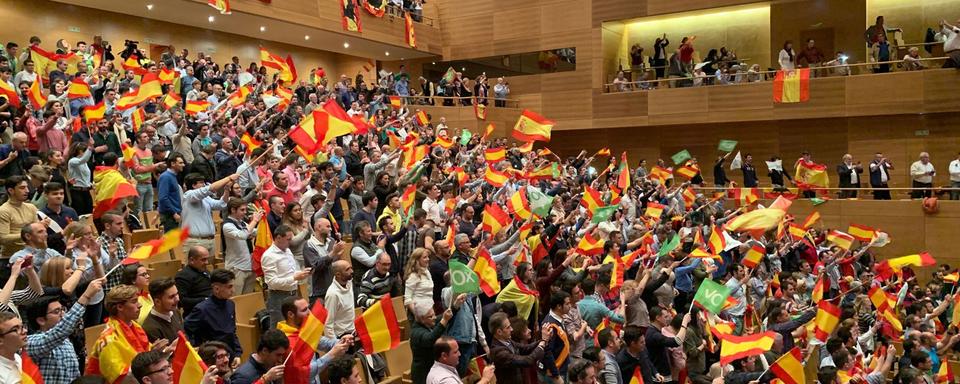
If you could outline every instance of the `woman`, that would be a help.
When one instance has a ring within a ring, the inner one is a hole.
[[[782,71],[783,70],[795,70],[796,59],[794,49],[793,51],[792,41],[788,40],[784,43],[783,48],[779,53],[779,58],[778,60]]]
[[[91,214],[93,206],[92,197],[90,193],[92,186],[91,172],[88,164],[92,155],[92,151],[93,139],[91,138],[88,143],[80,142],[75,142],[70,146],[67,177],[69,181],[69,191],[70,203],[76,211],[78,215]]]
[[[51,150],[41,154],[41,156],[43,163],[49,171],[51,177],[50,181],[59,183],[64,186],[68,186],[64,175],[67,173],[66,164],[62,151],[58,150]]]
[[[37,128],[36,134],[40,152],[51,150],[58,150],[62,151],[67,149],[68,141],[66,133],[72,120],[68,118],[63,104],[59,101],[54,101],[49,103],[43,113],[44,119],[43,123]]]
[[[397,188],[395,184],[391,182],[391,177],[389,173],[383,171],[377,174],[375,184],[373,190],[378,199],[376,214],[377,218],[381,215],[388,202],[387,196],[397,191]]]
[[[618,71],[615,79],[613,80],[614,88],[618,92],[626,92],[629,88],[629,81],[625,77],[624,71]]]
[[[149,289],[150,275],[146,267],[138,263],[123,266],[121,272],[121,283],[125,285],[131,285],[137,287],[139,291],[138,301],[140,305],[140,313],[137,322],[142,324],[152,309],[153,305],[153,301],[149,293]]]
[[[283,216],[282,215],[281,223],[292,228],[295,234],[290,243],[290,250],[293,254],[300,268],[304,268],[303,249],[310,234],[310,228],[308,223],[304,218],[302,208],[296,200],[286,204]]]
[[[640,44],[634,44],[631,48],[630,52],[630,56],[631,60],[630,67],[632,72],[642,72],[644,68],[643,59],[643,47],[640,46]]]
[[[420,300],[429,302],[433,300],[433,291],[434,283],[428,269],[431,252],[425,248],[417,248],[412,251],[404,270],[404,282],[405,286],[404,295],[404,306],[409,310],[408,314],[412,314],[414,303]]]
[[[68,258],[74,260],[74,269],[81,269],[80,265],[91,265],[85,268],[84,274],[81,284],[85,284],[94,279],[105,277],[105,272],[103,266],[105,262],[109,262],[109,256],[105,256],[90,225],[80,222],[72,222],[64,228],[63,235],[67,245],[64,255]],[[101,324],[103,292],[99,293],[87,304],[84,320],[86,324]]]
[[[686,368],[686,355],[684,352],[684,346],[682,346],[667,348],[669,365],[670,365],[671,375],[673,381],[679,380],[680,372]],[[678,315],[673,317],[669,324],[660,329],[664,337],[671,338],[675,338],[682,326],[683,315]],[[671,381],[669,377],[667,381]]]

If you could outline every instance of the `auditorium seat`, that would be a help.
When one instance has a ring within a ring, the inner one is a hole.
[[[258,326],[249,324],[238,323],[236,324],[237,330],[237,335],[243,350],[241,357],[241,361],[246,361],[253,352],[255,351],[260,339],[260,332]]]
[[[151,240],[159,239],[161,237],[161,233],[159,229],[142,229],[133,231],[130,235],[130,240],[128,244],[124,244],[131,248],[136,246],[147,242]]]
[[[150,272],[151,278],[154,280],[162,278],[174,278],[176,274],[182,267],[182,263],[178,260],[160,260],[147,263],[146,266]]]
[[[159,217],[157,211],[149,211],[141,213],[141,217],[144,227],[150,229],[159,229]]]
[[[93,351],[95,343],[100,335],[106,327],[106,323],[87,327],[84,330],[85,343],[86,351]]]
[[[397,347],[383,353],[385,359],[387,364],[388,380],[393,377],[400,377],[404,379],[409,379],[410,375],[410,368],[412,364],[412,354],[408,340],[403,340]]]
[[[255,292],[247,294],[233,296],[231,299],[235,302],[236,319],[239,324],[256,324],[255,318],[257,311],[265,308],[265,303],[262,292]]]

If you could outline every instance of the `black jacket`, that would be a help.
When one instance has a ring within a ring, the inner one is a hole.
[[[208,272],[199,270],[189,265],[182,268],[175,276],[175,283],[180,294],[180,300],[179,304],[185,314],[191,314],[192,308],[212,295],[212,287]]]

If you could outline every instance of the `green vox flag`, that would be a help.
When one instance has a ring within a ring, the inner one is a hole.
[[[600,223],[608,220],[616,210],[618,207],[618,205],[610,205],[612,206],[599,207],[593,212],[593,216],[590,223]]]
[[[455,296],[461,293],[477,293],[481,292],[479,284],[479,279],[476,273],[463,263],[454,260],[450,260],[449,265],[450,280],[452,287],[454,297]]]
[[[534,214],[540,217],[546,217],[549,213],[553,204],[554,198],[543,193],[539,188],[531,186],[527,186],[527,197],[530,204],[531,210]]]
[[[674,235],[673,237],[660,247],[658,254],[658,258],[666,255],[670,252],[678,247],[680,242],[680,235]]]
[[[462,132],[460,139],[460,144],[463,145],[467,145],[471,139],[472,137],[472,132],[466,129],[465,128]]]
[[[698,304],[703,308],[714,314],[718,314],[723,308],[730,294],[730,288],[715,282],[710,279],[704,279],[701,284],[694,298],[694,302]]]
[[[727,152],[728,153],[733,151],[736,147],[738,143],[737,141],[731,140],[720,140],[718,147],[718,150],[723,152]]]
[[[692,157],[688,150],[685,149],[671,156],[672,161],[677,165],[680,165],[687,160],[691,159]]]

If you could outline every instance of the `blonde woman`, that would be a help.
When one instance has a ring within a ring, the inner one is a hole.
[[[428,269],[431,252],[425,248],[416,248],[412,252],[404,269],[404,279],[405,283],[404,300],[404,306],[408,309],[409,313],[413,313],[414,302],[421,301],[432,302],[434,283]]]
[[[71,265],[72,269],[82,271],[82,276],[78,285],[82,287],[91,281],[105,276],[104,264],[109,262],[109,257],[101,249],[91,225],[80,221],[76,221],[69,224],[64,228],[63,237],[66,244],[64,256],[73,261]],[[102,303],[105,296],[105,291],[101,290],[88,302],[83,321],[87,324],[100,324],[102,315]]]
[[[138,301],[140,305],[140,312],[137,321],[138,324],[142,324],[153,308],[153,301],[149,293],[150,274],[147,267],[137,263],[123,266],[121,272],[121,284],[134,286],[139,290]]]

